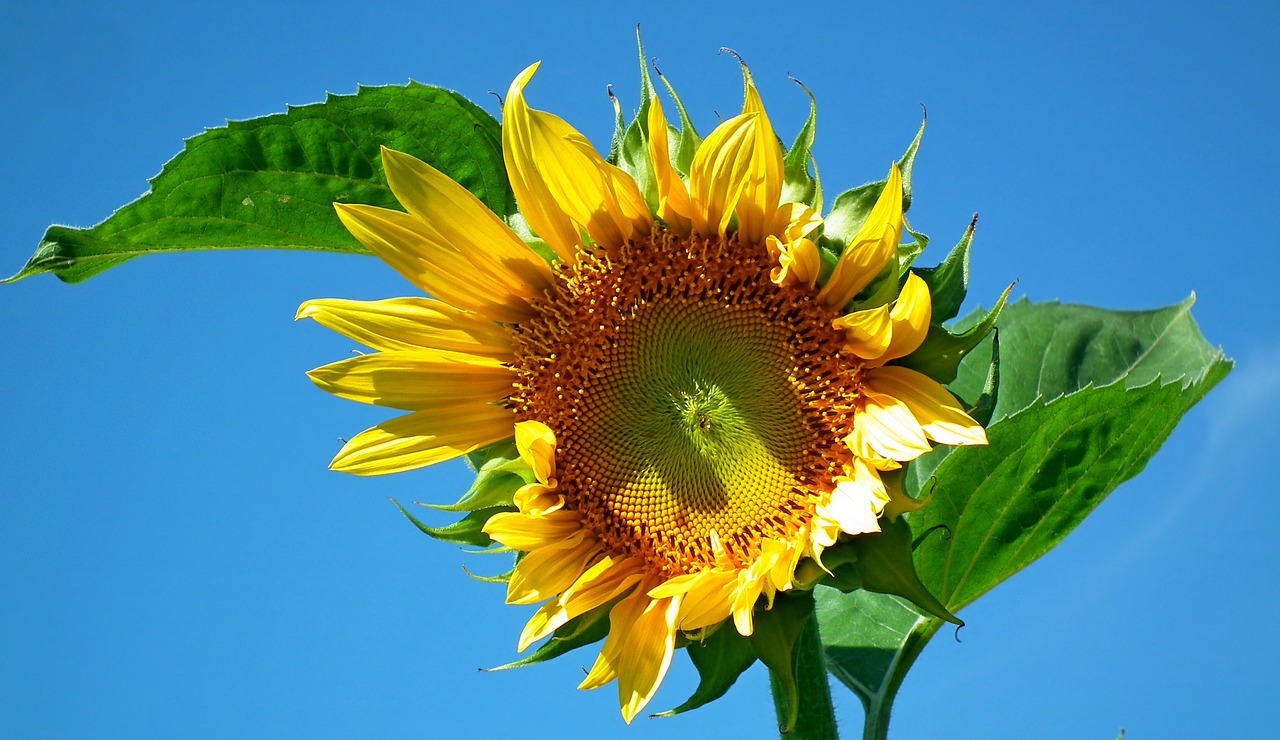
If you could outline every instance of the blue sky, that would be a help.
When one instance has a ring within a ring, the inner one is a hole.
[[[819,99],[817,162],[829,194],[880,176],[912,136],[925,103],[930,125],[917,163],[912,222],[940,245],[924,265],[937,260],[979,211],[970,305],[990,301],[1015,278],[1016,294],[1125,309],[1167,305],[1197,292],[1195,314],[1207,337],[1238,360],[1236,372],[1195,409],[1139,478],[1123,486],[1059,548],[966,610],[962,642],[936,639],[906,681],[896,706],[893,737],[1115,737],[1264,736],[1272,727],[1270,684],[1280,645],[1269,623],[1277,604],[1276,424],[1280,403],[1277,274],[1277,39],[1280,10],[1274,3],[1067,3],[1045,8],[1022,3],[745,5],[717,13],[683,2],[633,6],[470,4],[447,11],[422,3],[180,5],[124,2],[93,8],[53,0],[12,10],[0,31],[0,140],[9,174],[0,237],[0,273],[18,270],[49,223],[89,226],[139,194],[185,136],[368,85],[418,80],[456,89],[496,114],[492,96],[532,60],[545,62],[527,95],[534,106],[558,113],[603,147],[613,120],[604,85],[635,106],[635,23],[704,133],[741,103],[737,65],[715,50],[732,46],[749,62],[777,130],[790,139],[807,113],[807,99],[786,75],[801,79]],[[772,717],[765,672],[755,668],[720,702],[675,720],[639,720],[623,733],[612,688],[576,692],[588,652],[525,671],[485,674],[476,669],[510,661],[527,609],[503,606],[501,588],[472,581],[461,570],[505,571],[504,562],[467,555],[418,534],[385,499],[451,501],[467,484],[460,464],[381,479],[356,479],[325,470],[338,442],[386,415],[318,392],[302,372],[343,356],[350,343],[292,315],[310,297],[381,298],[413,291],[373,258],[259,252],[148,257],[74,287],[43,276],[0,288],[3,489],[0,508],[0,735],[19,737],[391,737],[482,732],[521,737],[769,737]],[[652,708],[678,705],[694,686],[693,669],[680,659]],[[861,724],[856,698],[835,688],[848,735]]]

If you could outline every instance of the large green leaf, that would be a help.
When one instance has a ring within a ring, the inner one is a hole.
[[[1231,362],[1205,341],[1190,314],[1191,300],[1156,311],[1116,312],[1080,306],[1020,302],[1008,308],[998,321],[1002,383],[987,446],[940,450],[911,467],[907,487],[914,492],[934,481],[931,503],[909,519],[916,536],[937,529],[946,530],[924,538],[913,555],[920,579],[948,610],[954,613],[1032,562],[1057,544],[1119,484],[1139,473],[1180,419],[1230,370]],[[821,588],[819,613],[831,671],[862,699],[868,711],[868,736],[882,737],[895,690],[926,641],[944,624],[902,601],[860,591],[847,595]],[[963,397],[977,397],[986,379],[990,355],[980,349],[965,360],[953,388]]]
[[[414,83],[409,85],[363,88],[353,95],[328,97],[326,102],[292,108],[285,113],[230,124],[194,136],[151,182],[151,190],[90,229],[50,226],[28,263],[6,282],[41,273],[50,272],[67,282],[79,282],[142,254],[217,249],[276,248],[360,253],[365,251],[340,224],[332,206],[333,201],[398,207],[385,181],[378,150],[382,145],[418,156],[466,187],[501,217],[515,213],[514,199],[503,167],[498,122],[455,92]]]

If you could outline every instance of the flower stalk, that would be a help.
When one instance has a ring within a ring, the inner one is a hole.
[[[792,654],[796,707],[793,727],[787,729],[792,720],[789,691],[785,681],[780,679],[775,672],[770,671],[770,685],[781,737],[787,740],[835,740],[839,736],[830,687],[825,654],[815,607],[815,600],[810,590],[788,595],[789,599],[802,605],[807,615]]]

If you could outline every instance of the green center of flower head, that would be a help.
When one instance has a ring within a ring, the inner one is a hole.
[[[717,240],[680,239],[662,233],[646,243],[626,246],[616,254],[587,254],[563,273],[536,318],[521,325],[517,337],[520,379],[513,402],[520,417],[542,421],[557,433],[557,479],[568,508],[582,513],[584,525],[618,555],[640,555],[671,575],[699,570],[714,562],[713,539],[743,562],[757,554],[763,537],[794,538],[807,523],[819,496],[830,490],[849,455],[842,442],[852,423],[845,400],[854,394],[853,379],[839,367],[842,335],[830,326],[832,316],[805,287],[779,287],[771,282],[765,250]]]

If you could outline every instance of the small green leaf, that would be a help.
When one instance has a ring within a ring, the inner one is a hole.
[[[535,665],[560,656],[580,647],[594,643],[606,637],[609,631],[608,604],[575,618],[555,631],[550,638],[526,657],[488,670],[494,672]]]
[[[516,492],[523,486],[536,480],[533,472],[520,458],[512,459],[494,458],[485,463],[478,472],[472,485],[459,501],[452,505],[420,504],[427,507],[448,512],[468,512],[486,508],[508,508],[514,506],[513,499]]]
[[[956,316],[967,294],[970,258],[970,248],[977,220],[976,213],[958,243],[940,265],[933,268],[923,268],[916,271],[929,287],[932,303],[932,320],[940,324],[948,321]]]
[[[462,519],[452,524],[441,527],[430,527],[416,518],[398,502],[392,499],[393,502],[404,516],[410,520],[420,531],[438,540],[453,544],[487,547],[494,543],[482,530],[485,523],[495,514],[508,509],[497,507],[470,512]]]
[[[901,649],[917,626],[930,620],[905,599],[860,590],[845,594],[831,588],[821,587],[815,589],[819,619],[830,672],[858,695],[865,706],[891,697],[892,692],[889,681],[896,676],[895,667],[903,658]]]
[[[503,167],[499,125],[491,116],[455,92],[411,82],[408,86],[361,88],[355,95],[330,95],[326,102],[291,108],[285,113],[229,124],[188,139],[184,148],[151,181],[150,191],[90,229],[50,226],[28,263],[5,283],[40,273],[53,273],[66,282],[80,282],[136,256],[158,253],[221,249],[267,248],[367,253],[336,219],[333,202],[360,203],[399,208],[386,183],[378,150],[383,145],[417,156],[459,182],[502,218],[515,211],[515,202]]]
[[[688,175],[695,152],[701,144],[702,138],[697,134],[682,102],[671,84],[655,66],[655,71],[674,102],[679,115],[680,123],[679,136],[673,160],[673,164],[678,172],[684,176]]]
[[[678,707],[653,715],[657,717],[670,717],[702,706],[723,696],[742,673],[755,663],[756,657],[747,638],[738,634],[731,623],[724,623],[703,640],[690,643],[685,649],[700,675],[699,684],[694,693]]]
[[[466,454],[464,457],[468,465],[472,470],[477,472],[490,462],[495,460],[503,462],[519,458],[519,453],[514,441],[514,436],[485,446]]]
[[[821,212],[822,207],[821,186],[816,170],[814,176],[809,174],[812,147],[815,141],[816,129],[816,101],[810,90],[797,80],[793,80],[799,85],[809,97],[810,107],[808,118],[784,158],[784,185],[781,199],[781,203],[808,203],[816,212]]]

